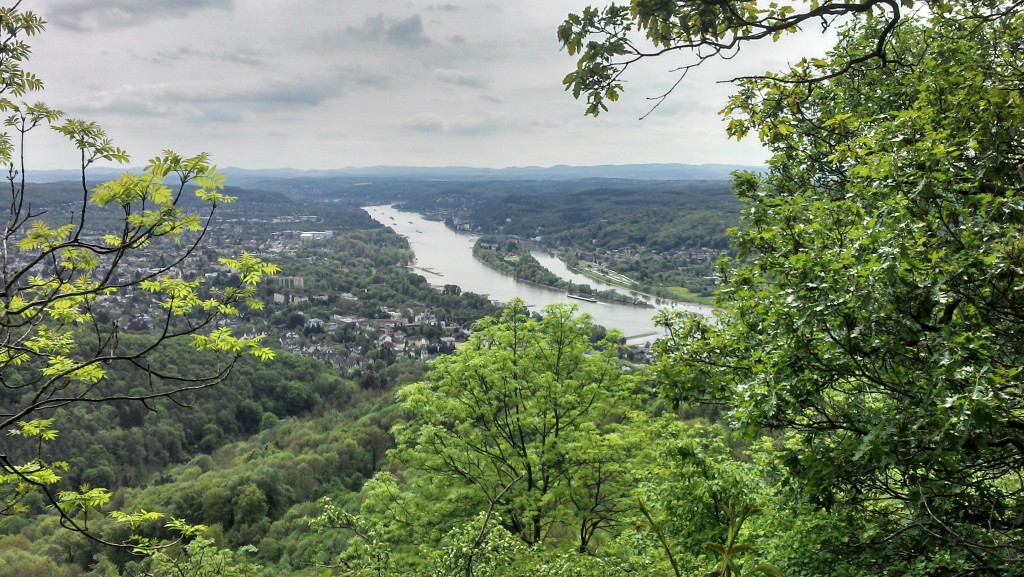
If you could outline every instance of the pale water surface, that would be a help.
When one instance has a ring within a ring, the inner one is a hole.
[[[621,330],[630,342],[649,341],[663,334],[663,330],[655,326],[653,318],[658,309],[621,304],[593,303],[568,298],[565,292],[522,282],[488,267],[472,256],[472,248],[477,236],[453,232],[441,222],[427,220],[417,213],[402,211],[390,206],[373,206],[364,208],[371,217],[407,239],[415,255],[414,269],[425,277],[431,285],[440,287],[446,284],[456,284],[464,290],[486,295],[494,301],[507,302],[517,297],[538,309],[552,303],[561,302],[577,305],[581,311],[590,314],[596,323]],[[571,271],[557,258],[539,251],[534,251],[534,256],[546,267],[561,278],[577,283],[586,283],[597,289],[604,290],[611,288],[630,294],[623,289],[592,280]],[[710,315],[713,308],[703,305],[675,303],[674,307],[699,314]]]

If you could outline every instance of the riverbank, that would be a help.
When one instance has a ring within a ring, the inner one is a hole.
[[[472,256],[472,246],[478,235],[460,234],[446,227],[443,222],[429,221],[418,214],[397,209],[392,206],[365,207],[371,217],[406,238],[415,255],[415,266],[432,272],[423,276],[430,285],[441,288],[448,284],[459,286],[463,292],[473,292],[485,296],[492,301],[508,302],[513,298],[520,298],[539,309],[549,304],[568,302],[566,291],[536,286],[515,279],[485,265]],[[654,320],[654,310],[625,304],[604,302],[594,303],[578,301],[581,311],[591,315],[596,323],[606,327],[619,329],[631,343],[652,341],[666,333]],[[545,266],[563,278],[584,282],[586,278],[570,271],[559,260],[535,254]],[[713,309],[705,305],[682,305],[667,307],[711,317],[714,313]],[[548,267],[548,260],[556,261],[554,268]]]
[[[531,254],[539,260],[543,266],[560,278],[579,284],[597,283],[597,290],[613,290],[617,292],[628,291],[628,296],[644,302],[656,308],[667,306],[704,307],[713,308],[713,297],[696,294],[683,287],[659,287],[652,289],[620,273],[606,269],[598,264],[566,257],[565,251],[555,251],[535,241],[521,241],[529,247]]]
[[[516,239],[502,237],[484,236],[475,241],[472,252],[474,258],[495,271],[510,276],[516,280],[537,286],[566,292],[569,297],[595,302],[602,301],[648,308],[653,308],[652,304],[644,300],[613,290],[599,290],[587,285],[573,284],[550,271],[535,258],[526,244]]]
[[[696,294],[683,287],[658,287],[662,290],[672,295],[670,296],[639,290],[639,283],[617,272],[600,270],[599,266],[589,262],[580,262],[575,266],[569,264],[562,260],[566,267],[572,271],[598,281],[624,288],[650,299],[661,299],[680,304],[697,304],[713,306],[713,297],[707,297]]]

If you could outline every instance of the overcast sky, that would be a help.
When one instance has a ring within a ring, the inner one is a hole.
[[[718,112],[731,89],[714,81],[742,73],[776,69],[795,58],[795,48],[766,47],[745,52],[739,62],[718,63],[683,83],[669,101],[643,121],[638,119],[651,105],[647,99],[671,86],[673,61],[655,61],[630,75],[624,98],[598,119],[584,116],[584,105],[562,89],[561,80],[575,63],[559,46],[555,31],[567,13],[583,9],[587,0],[287,0],[26,0],[22,5],[41,14],[49,23],[43,35],[30,39],[34,53],[28,67],[42,78],[47,88],[40,98],[73,116],[96,121],[139,163],[167,148],[186,154],[207,151],[221,167],[268,168],[331,168],[380,165],[493,167],[649,163],[701,163],[761,164],[766,156],[755,141],[728,142]],[[78,159],[73,149],[38,138],[29,145],[30,168],[74,168]]]

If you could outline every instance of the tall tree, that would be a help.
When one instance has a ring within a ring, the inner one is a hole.
[[[0,8],[0,109],[6,117],[0,138],[0,164],[8,168],[0,246],[0,429],[14,433],[0,441],[0,514],[18,514],[27,495],[38,491],[53,505],[64,526],[101,540],[87,529],[88,513],[106,502],[110,495],[100,488],[58,493],[53,489],[67,463],[49,462],[42,447],[56,436],[58,427],[50,417],[55,409],[76,404],[135,402],[148,406],[160,399],[187,403],[185,394],[220,382],[240,355],[273,356],[257,339],[238,339],[214,321],[237,312],[237,306],[259,307],[254,290],[261,277],[277,268],[249,255],[220,261],[239,275],[235,286],[203,287],[201,281],[182,278],[181,267],[202,242],[218,206],[232,199],[222,193],[224,178],[203,154],[187,158],[169,151],[149,161],[142,174],[129,174],[92,188],[87,182],[87,168],[98,161],[125,163],[129,158],[96,124],[68,117],[45,104],[14,101],[42,89],[42,82],[23,67],[31,51],[26,39],[43,31],[43,19],[15,4]],[[47,207],[26,191],[25,149],[35,130],[49,128],[66,137],[80,153],[80,180],[74,193]],[[149,294],[154,330],[144,338],[123,339],[124,326],[93,314],[100,300],[114,301],[132,292]],[[187,339],[196,349],[222,351],[221,363],[206,375],[182,374],[148,362],[161,343]],[[149,376],[147,385],[130,391],[112,388],[104,377],[112,365],[133,365]]]
[[[508,531],[528,544],[541,544],[553,533],[574,535],[575,547],[583,552],[592,546],[595,534],[613,523],[621,507],[629,469],[623,459],[632,452],[628,442],[615,433],[617,426],[636,402],[632,379],[619,367],[615,332],[596,346],[590,343],[592,325],[588,315],[578,315],[573,306],[553,305],[545,308],[540,319],[528,317],[523,301],[513,300],[498,319],[486,319],[478,324],[470,340],[453,355],[439,358],[428,379],[399,392],[409,423],[396,429],[397,455],[408,467],[424,472],[429,483],[455,488],[464,506],[493,511]]]
[[[468,342],[451,355],[440,357],[426,379],[398,391],[406,421],[394,428],[397,448],[390,453],[400,474],[380,473],[364,487],[360,516],[353,516],[327,500],[318,523],[325,527],[346,529],[355,536],[338,560],[347,567],[371,574],[494,575],[516,570],[529,574],[548,563],[562,568],[549,574],[591,575],[581,567],[602,564],[599,558],[625,518],[624,509],[636,507],[630,495],[637,482],[639,453],[650,439],[632,433],[627,424],[639,402],[634,379],[618,360],[617,332],[597,344],[591,343],[592,321],[571,305],[552,305],[531,317],[521,300],[512,300],[499,317],[480,320]]]
[[[690,47],[725,48],[791,31],[802,22],[852,15],[840,31],[838,45],[825,57],[801,61],[787,71],[743,79],[725,111],[733,137],[756,134],[773,154],[767,175],[739,174],[733,185],[746,207],[734,239],[740,256],[722,266],[718,321],[667,316],[670,335],[659,346],[667,394],[680,401],[723,403],[738,428],[784,432],[790,485],[812,504],[850,520],[851,544],[874,550],[877,573],[899,567],[907,574],[1020,574],[1024,552],[1024,398],[1021,394],[1024,363],[1024,141],[1021,137],[1024,24],[1019,2],[814,2],[807,6],[774,5],[759,12],[753,2],[636,2],[629,8],[571,16],[560,34],[571,50],[581,54],[580,65],[566,80],[578,95],[587,94],[594,113],[616,92],[622,67],[608,60],[629,53],[642,57],[625,36],[640,28],[654,44],[669,51]],[[605,35],[585,45],[586,33]]]
[[[612,3],[603,8],[588,7],[578,14],[570,14],[558,30],[558,39],[571,55],[577,56],[577,68],[565,76],[563,82],[576,98],[586,97],[587,113],[595,116],[607,110],[607,103],[616,101],[624,88],[623,78],[634,63],[651,58],[674,58],[676,78],[662,94],[653,98],[656,108],[680,85],[691,70],[708,62],[730,59],[742,49],[754,43],[778,40],[786,34],[807,33],[804,27],[813,27],[823,32],[854,23],[871,23],[873,32],[864,41],[832,56],[829,67],[813,77],[803,77],[799,81],[822,81],[859,70],[883,67],[901,60],[892,48],[898,41],[896,32],[901,22],[925,17],[950,18],[964,17],[981,24],[996,22],[1015,13],[1024,3],[1019,0],[987,0],[980,2],[948,2],[941,0],[804,0],[797,2],[763,4],[755,0],[632,0],[627,4]],[[760,79],[772,79],[778,73],[766,72]]]

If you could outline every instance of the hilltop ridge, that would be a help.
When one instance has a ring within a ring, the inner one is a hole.
[[[389,166],[354,167],[306,170],[290,168],[254,169],[228,167],[224,171],[232,184],[239,185],[271,178],[334,178],[343,177],[455,180],[560,180],[598,178],[645,180],[720,180],[728,178],[733,171],[740,170],[762,171],[765,167],[724,164],[701,164],[697,165],[673,163],[669,164],[640,164],[573,166],[567,165],[488,168],[456,166],[439,167]],[[76,170],[35,170],[28,175],[32,182],[54,182],[79,179],[81,174]],[[127,170],[139,170],[135,168],[117,168],[99,167],[91,169],[88,174],[91,180],[101,180],[115,177]]]

